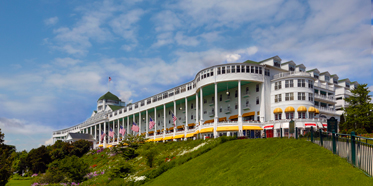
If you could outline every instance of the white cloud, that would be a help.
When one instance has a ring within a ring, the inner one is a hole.
[[[35,133],[42,134],[49,134],[51,135],[53,130],[50,126],[46,126],[38,124],[32,123],[23,120],[12,118],[14,119],[3,118],[5,117],[0,117],[0,126],[3,132],[7,134],[27,135],[34,135]]]
[[[53,137],[45,141],[44,145],[47,146],[48,145],[52,145],[53,143]]]
[[[241,58],[241,55],[237,54],[229,54],[225,57],[227,58],[227,62],[232,63],[230,62],[235,62]]]
[[[373,90],[373,85],[371,86],[369,86],[368,90],[370,90],[372,94]]]
[[[156,25],[155,30],[158,32],[166,32],[173,31],[178,28],[182,26],[182,22],[175,13],[169,10],[165,10],[157,14],[152,18],[155,25]]]
[[[67,58],[57,58],[52,62],[55,64],[59,66],[65,67],[69,66],[73,66],[77,64],[82,62],[82,61],[77,59],[73,59],[69,57],[65,57]]]
[[[157,42],[152,45],[152,47],[159,47],[169,44],[174,43],[173,36],[172,32],[167,32],[157,35]]]
[[[51,18],[44,20],[44,23],[47,25],[54,25],[59,21],[58,17],[51,17]]]
[[[196,38],[197,37],[189,37],[182,34],[184,33],[180,32],[177,32],[175,36],[175,38],[176,42],[180,45],[191,46],[196,46],[200,43],[199,42]]]

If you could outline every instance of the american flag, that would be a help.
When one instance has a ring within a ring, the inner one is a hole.
[[[110,76],[109,79],[110,82],[112,80]]]
[[[122,134],[123,137],[126,131],[126,129],[124,129],[121,125],[120,128],[119,133]]]
[[[103,141],[103,140],[106,135],[102,130],[101,135],[101,141]]]
[[[152,129],[154,127],[155,123],[150,116],[149,129]]]
[[[174,127],[176,127],[176,122],[177,118],[172,112],[173,124],[174,122]]]
[[[114,130],[113,132],[112,128],[110,128],[109,136],[113,138],[114,138]]]
[[[135,122],[133,122],[133,124],[131,128],[132,131],[139,132],[139,128]]]

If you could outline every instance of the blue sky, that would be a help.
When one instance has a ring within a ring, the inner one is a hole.
[[[250,60],[260,60],[277,55],[285,61],[292,60],[298,64],[304,64],[308,69],[317,68],[321,71],[327,71],[340,77],[368,84],[373,91],[371,48],[372,38],[371,11],[372,7],[371,2],[363,0],[314,0],[310,1],[284,0],[271,0],[264,2],[253,0],[219,1],[204,0],[156,1],[137,0],[117,1],[30,1],[0,1],[0,127],[5,134],[6,143],[16,145],[18,150],[35,148],[41,145],[50,143],[52,131],[75,125],[87,119],[95,108],[97,99],[107,91],[107,80],[110,75],[113,79],[109,90],[127,102],[134,102],[193,79],[196,73],[202,68],[217,64]]]

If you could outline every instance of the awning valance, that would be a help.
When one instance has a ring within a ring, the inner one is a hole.
[[[203,124],[213,123],[214,121],[214,119],[210,119],[212,120],[206,120]]]
[[[163,140],[162,136],[161,138],[157,138],[153,140],[155,141],[159,141]]]
[[[182,126],[177,126],[177,130],[178,129],[184,128],[184,125],[180,125]]]
[[[300,112],[307,112],[307,108],[305,106],[301,106],[299,107],[298,107],[297,111]]]
[[[195,126],[195,123],[191,123],[187,125],[190,127],[191,126]]]
[[[200,133],[208,133],[213,132],[213,127],[209,128],[205,128],[200,130]]]
[[[99,147],[103,147],[102,143],[101,145],[100,143]]]
[[[324,128],[327,128],[327,124],[322,124]]]
[[[221,117],[223,118],[219,118],[219,122],[226,121],[227,121],[227,118],[225,117]]]
[[[315,114],[319,114],[319,110],[317,109],[315,109]]]
[[[315,127],[318,126],[314,123],[305,123],[305,127],[312,127],[310,126]]]
[[[191,134],[187,134],[186,137],[187,138],[192,137],[197,133],[189,133]]]
[[[149,131],[148,134],[153,134],[155,132],[153,131]]]
[[[295,111],[294,107],[290,106],[285,109],[285,113],[295,112]]]
[[[112,145],[107,145],[106,148],[110,148],[114,146]]]
[[[274,109],[273,113],[275,114],[280,113],[282,113],[283,112],[281,108],[278,108]]]
[[[229,117],[229,120],[236,119],[238,118],[238,115],[233,115]]]
[[[311,106],[310,108],[309,106],[308,112],[312,113],[317,111],[316,110],[315,108]]]
[[[184,137],[184,134],[180,135],[175,135],[174,139],[184,138],[182,137]]]
[[[274,125],[268,125],[264,126],[264,129],[270,129],[274,127]]]
[[[173,130],[174,128],[175,127],[171,127],[166,130]]]
[[[151,142],[155,139],[149,139],[147,140],[145,141],[147,142]]]
[[[228,126],[224,127],[217,127],[217,130],[218,132],[223,131],[238,131],[239,130],[238,126]]]
[[[261,127],[257,126],[243,126],[243,130],[263,130]]]
[[[167,137],[166,137],[162,140],[169,140],[173,139],[173,136],[169,136]]]
[[[254,116],[255,115],[255,111],[251,111],[253,112],[248,112],[243,114],[242,117]]]

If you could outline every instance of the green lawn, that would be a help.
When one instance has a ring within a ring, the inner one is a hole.
[[[329,151],[316,145],[304,140],[283,139],[249,139],[247,140],[241,140],[229,141],[194,159],[180,166],[174,168],[164,173],[145,185],[250,185],[360,185],[373,185],[373,178],[369,178],[360,170],[352,166],[343,159],[333,154]]]
[[[31,184],[31,180],[11,180],[5,185],[8,186],[30,186]]]

